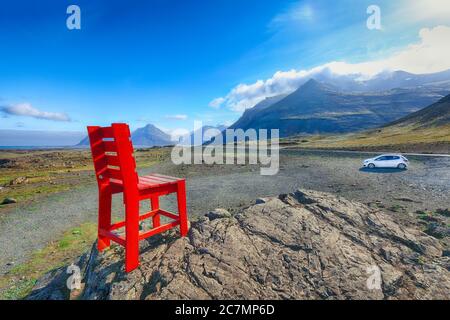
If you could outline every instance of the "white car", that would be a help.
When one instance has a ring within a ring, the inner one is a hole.
[[[363,165],[363,166],[371,169],[378,168],[396,168],[401,169],[403,170],[408,168],[409,164],[409,162],[407,158],[401,155],[397,154],[386,154],[373,158],[364,160]]]

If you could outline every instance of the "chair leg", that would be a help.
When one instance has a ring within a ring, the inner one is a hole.
[[[182,180],[177,183],[177,193],[178,211],[180,222],[180,233],[182,237],[186,236],[188,232],[188,222],[186,204],[186,195],[185,180]]]
[[[111,212],[112,194],[109,188],[101,188],[99,191],[99,203],[98,226],[98,240],[97,247],[99,251],[102,251],[110,246],[111,240],[107,237],[100,235],[100,230],[104,230],[109,231],[111,224]]]
[[[139,264],[139,201],[131,201],[125,205],[126,217],[125,234],[125,268],[126,272],[130,272],[137,268]]]
[[[158,196],[154,196],[150,198],[151,204],[151,210],[157,210],[160,208],[159,205],[159,198]],[[152,217],[153,224],[153,228],[159,227],[160,225],[160,214],[157,214]]]

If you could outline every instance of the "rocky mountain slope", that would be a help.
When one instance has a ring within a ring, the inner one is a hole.
[[[387,126],[413,126],[417,128],[433,127],[445,126],[450,125],[450,95],[446,96],[437,102],[427,107],[409,115],[394,122]]]
[[[81,267],[84,286],[78,297],[82,299],[307,299],[449,299],[450,285],[450,258],[438,240],[416,229],[397,224],[390,216],[376,209],[329,194],[312,191],[300,190],[291,194],[267,199],[259,199],[256,204],[234,215],[222,209],[217,209],[192,224],[188,237],[178,238],[176,230],[150,239],[141,245],[141,267],[127,275],[123,269],[123,249],[118,246],[100,254],[94,248],[91,253],[80,258],[77,264]],[[70,297],[66,287],[66,268],[61,268],[50,273],[39,281],[29,299],[62,299]],[[374,279],[381,279],[378,289]]]
[[[251,128],[256,129],[280,129],[280,137],[286,137],[298,134],[336,133],[347,133],[377,127],[398,119],[407,115],[435,102],[444,96],[449,91],[428,87],[419,87],[412,89],[394,89],[387,91],[359,93],[355,92],[344,92],[335,86],[319,82],[312,79],[291,94],[272,104],[263,108],[249,109],[231,128],[240,128],[246,130]]]
[[[163,146],[172,145],[171,136],[159,129],[155,125],[149,124],[144,127],[137,129],[131,134],[131,138],[135,146]]]

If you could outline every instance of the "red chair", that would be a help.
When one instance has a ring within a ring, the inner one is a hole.
[[[139,177],[136,172],[136,164],[133,155],[133,147],[130,138],[130,131],[127,124],[112,124],[112,127],[87,126],[99,191],[98,245],[98,249],[101,251],[110,246],[111,240],[125,247],[125,271],[129,272],[137,268],[139,264],[139,241],[154,235],[161,233],[179,225],[181,236],[186,236],[188,231],[188,222],[186,204],[185,179],[181,179],[157,174]],[[125,207],[125,220],[111,225],[111,208],[112,194],[123,193],[123,199]],[[178,215],[160,209],[158,197],[177,192]],[[152,217],[152,229],[143,232],[139,232],[139,221]],[[140,215],[139,210],[140,201],[149,199],[151,204],[151,211]],[[161,215],[170,218],[171,222],[161,225],[160,220]],[[125,227],[125,236],[120,236],[112,231]]]

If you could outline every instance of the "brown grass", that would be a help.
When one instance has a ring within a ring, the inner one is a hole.
[[[295,145],[307,148],[345,149],[357,148],[382,147],[389,146],[393,147],[398,146],[408,146],[434,144],[441,143],[450,144],[450,124],[449,126],[425,128],[409,127],[391,127],[351,134],[339,135],[299,137],[293,139],[289,139],[290,142],[295,142]]]

